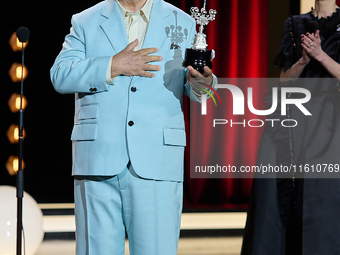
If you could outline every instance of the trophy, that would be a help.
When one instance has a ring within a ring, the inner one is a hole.
[[[216,10],[211,9],[209,12],[209,15],[207,15],[206,6],[206,0],[204,0],[204,5],[200,13],[198,7],[191,7],[191,15],[196,21],[199,26],[199,31],[196,35],[193,44],[191,48],[186,49],[185,58],[183,62],[183,66],[185,67],[190,65],[201,73],[204,73],[203,68],[204,66],[208,66],[212,70],[212,64],[211,60],[213,59],[214,55],[213,51],[206,49],[208,45],[206,42],[206,36],[203,32],[204,26],[208,25],[209,22],[214,20],[217,13]]]

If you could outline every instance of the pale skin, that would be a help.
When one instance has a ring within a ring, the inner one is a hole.
[[[158,48],[147,48],[134,51],[134,48],[139,44],[137,39],[132,42],[123,50],[114,56],[112,57],[111,76],[112,78],[120,75],[131,76],[140,76],[145,77],[152,78],[156,75],[149,71],[159,71],[161,67],[158,65],[154,65],[150,63],[163,60],[162,56],[154,55],[150,55],[150,54],[158,52]],[[212,72],[210,68],[206,66],[204,68],[204,73],[202,74],[196,70],[192,66],[188,66],[187,69],[188,69],[187,78],[189,85],[198,93],[200,92],[199,83],[212,84],[213,79]],[[147,1],[145,0],[118,0],[125,9],[134,13],[141,9]]]
[[[327,71],[335,78],[340,79],[340,64],[335,61],[322,50],[321,44],[320,31],[318,30],[314,33],[310,33],[302,34],[301,37],[302,44],[301,45],[303,48],[303,55],[292,67],[285,71],[282,71],[280,76],[281,80],[285,81],[299,78],[304,69],[309,63],[312,58],[320,62]],[[314,16],[319,18],[324,17],[331,16],[337,7],[335,0],[315,0],[315,8],[313,11]]]

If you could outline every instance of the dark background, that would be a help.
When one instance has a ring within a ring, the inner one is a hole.
[[[13,83],[8,74],[8,70],[14,62],[21,63],[21,52],[13,52],[8,43],[9,37],[21,26],[27,26],[31,32],[29,43],[25,51],[25,64],[30,72],[24,84],[24,93],[28,101],[28,105],[25,111],[25,118],[24,125],[27,135],[24,141],[25,181],[25,191],[32,195],[38,203],[65,202],[73,202],[73,179],[71,175],[71,144],[70,137],[73,124],[73,95],[61,95],[55,92],[50,82],[49,71],[61,48],[65,35],[69,33],[71,16],[99,2],[95,0],[23,1],[17,1],[7,1],[1,9],[1,42],[0,46],[1,52],[0,77],[1,81],[0,104],[1,115],[0,132],[0,185],[15,185],[15,177],[8,174],[5,164],[10,155],[18,155],[18,144],[10,144],[6,136],[6,131],[12,123],[18,123],[18,114],[10,112],[7,102],[13,92],[20,93],[20,83]],[[292,5],[287,1],[269,0],[268,12],[268,31],[271,35],[268,39],[268,57],[269,61],[268,76],[273,76],[277,75],[278,70],[273,70],[271,66],[279,42],[282,22],[288,16],[289,12],[298,13],[299,1],[292,1]],[[181,8],[181,0],[167,1]],[[189,2],[187,1],[186,9],[190,9]]]

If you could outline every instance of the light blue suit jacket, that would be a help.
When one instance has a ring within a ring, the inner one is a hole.
[[[114,85],[106,85],[106,74],[110,58],[124,49],[129,44],[122,18],[116,1],[104,1],[72,17],[72,27],[64,42],[62,50],[58,56],[51,70],[51,79],[55,89],[60,93],[75,93],[75,122],[71,137],[73,144],[73,175],[115,175],[121,172],[130,160],[137,174],[144,178],[160,180],[183,181],[183,161],[186,138],[182,105],[183,93],[196,100],[190,87],[186,82],[186,69],[182,67],[182,63],[186,48],[190,48],[196,32],[194,20],[182,11],[162,0],[154,0],[149,24],[143,48],[158,47],[159,51],[155,55],[162,55],[163,61],[154,63],[161,66],[161,70],[156,72],[154,78],[120,76],[116,78]],[[178,49],[171,49],[171,35],[174,39]],[[128,125],[129,121],[133,121],[133,126]],[[136,88],[135,92],[131,91],[132,86]]]

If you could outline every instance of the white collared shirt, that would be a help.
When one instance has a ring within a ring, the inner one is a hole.
[[[129,43],[133,42],[136,39],[138,39],[138,44],[134,50],[140,50],[144,42],[145,37],[150,18],[152,8],[153,4],[153,0],[147,0],[143,7],[135,13],[128,11],[120,4],[119,0],[116,0],[118,6],[123,19],[124,24]],[[116,77],[111,78],[111,73],[112,57],[109,62],[106,78],[107,84],[112,85]]]
[[[135,50],[138,50],[142,48],[142,44],[143,44],[146,33],[150,18],[152,6],[153,4],[153,0],[147,0],[143,7],[138,11],[135,13],[128,11],[121,5],[119,1],[116,0],[122,16],[124,23],[127,35],[128,35],[129,43],[130,43],[136,39],[138,39],[139,43]]]

